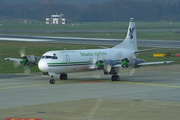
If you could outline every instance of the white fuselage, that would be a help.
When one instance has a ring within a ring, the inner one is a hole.
[[[90,70],[89,68],[92,63],[93,60],[97,61],[98,60],[106,59],[115,60],[121,60],[121,58],[127,58],[134,53],[132,52],[134,51],[127,49],[117,49],[111,48],[107,49],[97,49],[79,50],[71,50],[55,51],[51,51],[44,53],[38,64],[39,69],[43,72],[46,72],[58,74],[71,72],[86,71]]]

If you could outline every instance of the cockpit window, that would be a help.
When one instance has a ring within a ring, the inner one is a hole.
[[[45,58],[50,59],[48,58],[52,58],[52,56],[46,56]]]
[[[56,53],[55,55],[54,53],[52,58],[54,59],[57,59]]]
[[[57,59],[57,56],[53,56],[52,59]]]
[[[53,55],[55,56],[50,56],[46,55],[41,57],[43,58],[41,59],[58,59],[57,56]]]

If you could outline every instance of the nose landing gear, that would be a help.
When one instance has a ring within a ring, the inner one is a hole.
[[[50,84],[55,84],[55,79],[54,81],[53,75],[51,75]]]
[[[59,77],[60,79],[61,80],[67,80],[68,78],[67,74],[63,73],[62,74],[61,73]],[[51,84],[55,84],[55,79],[53,77],[55,76],[51,75],[50,74],[51,78],[49,82]]]

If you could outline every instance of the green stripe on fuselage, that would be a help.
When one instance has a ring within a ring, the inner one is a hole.
[[[83,62],[72,62],[60,63],[47,63],[47,64],[52,66],[53,65],[66,65],[69,64],[74,65],[78,64],[76,65],[83,64],[89,64],[90,62],[91,61],[87,61]]]

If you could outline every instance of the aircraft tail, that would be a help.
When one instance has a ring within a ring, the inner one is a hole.
[[[130,21],[127,33],[127,35],[123,42],[113,47],[114,48],[123,48],[133,50],[133,51],[137,51],[137,46],[136,31],[135,22],[133,18],[131,18]]]

